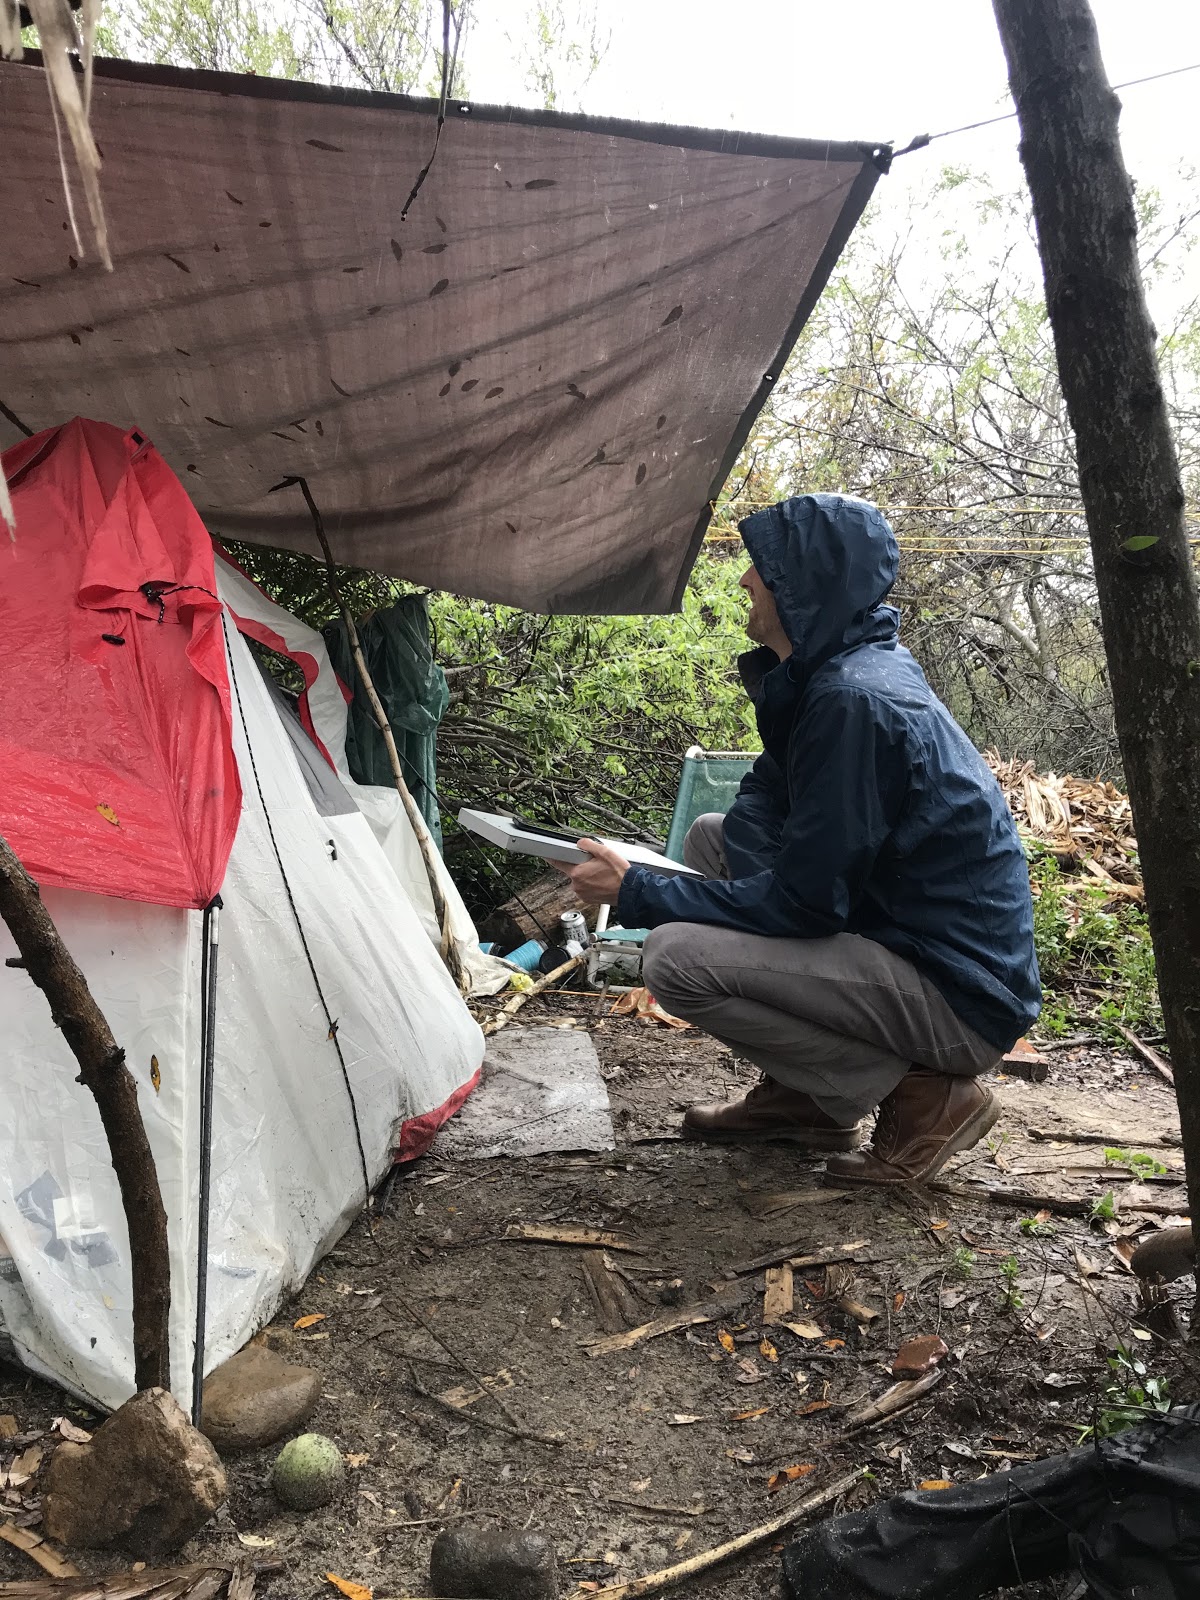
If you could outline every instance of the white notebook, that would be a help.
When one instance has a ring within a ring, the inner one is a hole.
[[[457,814],[460,826],[509,852],[527,854],[551,861],[574,865],[590,859],[587,853],[565,839],[531,831],[516,824],[511,816],[464,808]],[[605,838],[599,840],[611,846],[633,865],[644,866],[661,875],[703,876],[693,870],[644,845]]]

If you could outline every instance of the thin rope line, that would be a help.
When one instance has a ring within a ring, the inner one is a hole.
[[[276,838],[257,769],[230,645],[225,607],[222,607],[222,624],[231,679],[257,791],[275,857],[305,956],[327,1021],[330,1039],[334,1045],[350,1105],[355,1137],[364,1185],[364,1202],[370,1198],[370,1183],[356,1101],[338,1036],[338,1029],[329,1009],[292,892]]]
[[[996,124],[1016,118],[1018,114],[1015,109],[1010,112],[934,134],[917,135],[905,148],[894,152],[892,159],[926,147],[933,141]],[[1199,70],[1199,62],[1178,68],[1171,69],[1109,86],[1115,91],[1148,83]]]

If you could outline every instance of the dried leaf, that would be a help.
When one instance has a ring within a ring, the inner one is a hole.
[[[1151,1332],[1144,1328],[1136,1327],[1132,1330],[1134,1338],[1140,1341],[1147,1342],[1152,1340],[1153,1336]]]
[[[753,1420],[761,1417],[769,1412],[770,1406],[764,1406],[758,1408],[742,1411],[734,1414],[732,1420],[737,1421],[744,1421]]]
[[[906,1292],[902,1290],[896,1292],[892,1301],[892,1307],[893,1313],[898,1313],[902,1308],[906,1299]]]
[[[761,1355],[769,1362],[774,1363],[778,1362],[778,1353],[776,1348],[765,1336],[760,1341],[758,1348]]]
[[[816,1471],[816,1463],[803,1463],[785,1468],[772,1474],[768,1481],[768,1491],[773,1493],[781,1489],[789,1483],[805,1477]]]
[[[161,1071],[158,1059],[156,1055],[152,1054],[151,1059],[150,1074],[151,1082],[156,1094],[160,1093],[161,1089]]]
[[[347,1465],[353,1469],[360,1469],[369,1461],[370,1457],[368,1453],[344,1453],[344,1459]]]
[[[797,1411],[798,1416],[808,1416],[825,1410],[830,1408],[832,1402],[825,1400],[811,1401]]]
[[[718,1331],[718,1341],[724,1350],[729,1354],[734,1354],[736,1346],[733,1337],[727,1330],[722,1329]]]
[[[238,1532],[237,1537],[239,1543],[246,1548],[253,1549],[262,1549],[275,1547],[275,1539],[250,1533]]]
[[[745,1446],[739,1446],[728,1449],[724,1452],[725,1456],[742,1464],[752,1464],[756,1459],[754,1453]]]
[[[677,1551],[682,1549],[693,1538],[693,1530],[688,1529],[680,1533],[674,1541],[673,1548]]]
[[[949,1227],[949,1223],[948,1219],[937,1219],[930,1221],[930,1228],[936,1231],[944,1230]]]
[[[783,1324],[788,1330],[798,1337],[807,1340],[821,1340],[824,1336],[824,1331],[814,1322],[809,1321],[805,1322],[790,1322]]]
[[[332,1572],[327,1572],[325,1576],[327,1581],[337,1589],[349,1600],[372,1600],[373,1590],[368,1586],[343,1578]]]
[[[921,1481],[918,1486],[919,1489],[925,1491],[934,1491],[950,1489],[954,1486],[952,1480],[942,1479],[927,1479]]]
[[[91,1442],[92,1434],[88,1431],[78,1426],[65,1417],[58,1417],[52,1420],[51,1428],[59,1433],[61,1437],[69,1441],[81,1444]]]
[[[307,1329],[326,1319],[326,1313],[312,1313],[302,1316],[294,1322],[293,1327],[297,1330],[302,1330]]]
[[[114,826],[120,827],[119,818],[113,808],[105,803],[98,803],[95,808],[102,818]]]
[[[700,1422],[704,1420],[702,1415],[696,1414],[676,1413],[668,1419],[668,1425],[673,1426],[681,1426],[688,1425]]]
[[[838,1338],[827,1338],[822,1341],[823,1347],[831,1351],[845,1347],[845,1340]]]

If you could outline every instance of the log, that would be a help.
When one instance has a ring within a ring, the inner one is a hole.
[[[37,884],[29,877],[7,840],[0,836],[0,916],[9,928],[29,977],[46,995],[54,1021],[81,1067],[77,1081],[91,1092],[96,1101],[118,1183],[127,1224],[130,1247],[135,1384],[139,1391],[154,1388],[170,1389],[169,1327],[170,1267],[166,1214],[153,1156],[138,1103],[136,1083],[82,972],[68,951],[41,900]]]
[[[553,871],[542,875],[496,908],[478,924],[481,941],[492,940],[508,951],[531,939],[556,942],[559,937],[559,917],[563,912],[584,910],[583,906],[563,874]]]

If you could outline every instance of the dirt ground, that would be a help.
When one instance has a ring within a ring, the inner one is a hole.
[[[1178,1344],[1134,1333],[1138,1289],[1120,1252],[1186,1210],[1173,1093],[1134,1057],[1088,1044],[1052,1050],[1047,1083],[999,1078],[1004,1117],[987,1142],[951,1163],[944,1180],[1094,1201],[1113,1191],[1117,1216],[1107,1221],[1051,1214],[1029,1231],[1041,1208],[925,1191],[840,1193],[820,1187],[820,1166],[783,1145],[709,1148],[678,1140],[679,1112],[691,1101],[741,1091],[752,1074],[704,1035],[600,1016],[596,1000],[556,996],[527,1006],[521,1024],[591,1030],[612,1100],[618,1145],[613,1153],[450,1163],[434,1154],[394,1174],[371,1220],[360,1219],[267,1334],[274,1347],[323,1371],[324,1392],[310,1426],[335,1438],[348,1460],[347,1490],[331,1508],[301,1516],[279,1511],[267,1484],[274,1449],[229,1461],[230,1504],[179,1559],[227,1559],[246,1554],[282,1563],[265,1592],[273,1598],[331,1596],[327,1572],[373,1587],[376,1597],[428,1594],[429,1549],[439,1528],[462,1517],[545,1532],[557,1545],[566,1595],[659,1569],[769,1520],[794,1498],[853,1468],[870,1468],[846,1508],[934,1479],[958,1482],[1071,1447],[1095,1414],[1117,1342],[1136,1350],[1182,1401],[1200,1392]],[[646,1319],[724,1292],[728,1309],[709,1320],[611,1354],[590,1355],[586,1343],[603,1335],[576,1247],[511,1240],[505,1231],[524,1223],[609,1229],[635,1249],[611,1252]],[[950,1347],[941,1382],[907,1414],[847,1436],[846,1416],[890,1385],[889,1363],[903,1339],[938,1332]],[[858,1243],[851,1283],[828,1283],[824,1269],[796,1273],[792,1322],[818,1325],[820,1339],[762,1325],[763,1273],[733,1269],[762,1255],[817,1252]],[[0,1408],[31,1433],[64,1412],[84,1427],[93,1419],[27,1375],[0,1367]],[[713,1600],[777,1590],[779,1540],[704,1582]],[[1071,1142],[1079,1130],[1158,1157],[1168,1172],[1146,1183],[1105,1162],[1102,1145]],[[0,1544],[0,1579],[35,1576],[27,1557]],[[862,1325],[825,1296],[830,1287],[877,1313]],[[772,1491],[771,1474],[793,1465],[813,1469]],[[109,1558],[82,1553],[84,1571],[106,1571]],[[1174,1286],[1184,1311],[1195,1285]],[[313,1312],[324,1318],[301,1331],[292,1325]]]

